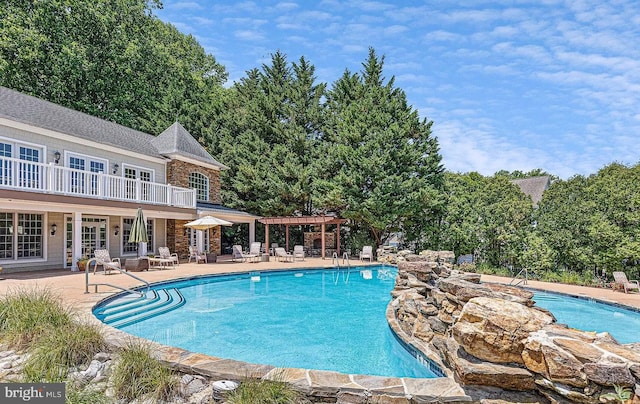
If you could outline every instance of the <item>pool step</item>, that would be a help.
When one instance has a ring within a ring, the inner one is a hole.
[[[149,290],[145,295],[141,297],[133,294],[129,294],[122,296],[110,301],[110,302],[94,311],[95,315],[102,319],[104,316],[111,315],[137,307],[146,305],[150,303],[158,301],[162,299],[162,295],[155,290]]]
[[[134,299],[128,296],[112,301],[94,312],[97,318],[106,324],[117,328],[126,326],[173,310],[185,304],[185,299],[178,289],[172,288],[168,289],[158,289],[149,291],[145,297]]]

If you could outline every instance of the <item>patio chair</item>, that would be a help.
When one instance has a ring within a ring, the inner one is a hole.
[[[618,289],[623,289],[626,294],[628,290],[636,290],[640,293],[640,285],[638,280],[628,280],[626,274],[620,271],[621,272],[613,272],[614,282],[613,284],[614,290]]]
[[[120,258],[111,258],[108,249],[95,249],[94,252],[94,275],[96,272],[98,265],[102,265],[104,274],[110,274],[112,270],[121,270],[121,263]]]
[[[366,259],[369,259],[370,263],[372,261],[373,257],[372,246],[363,246],[363,248],[360,254],[360,260],[363,261]]]
[[[275,248],[277,248],[279,247],[278,243],[272,243],[271,245],[270,252],[269,250],[270,255],[276,256],[275,255]]]
[[[193,258],[197,264],[202,262],[207,263],[207,259],[206,254],[203,253],[198,251],[197,247],[193,246],[189,246],[189,256],[188,263],[190,263]]]
[[[287,262],[294,262],[294,256],[291,254],[285,251],[285,249],[281,247],[277,247],[276,249],[275,247],[275,254],[276,258],[280,261]]]
[[[252,242],[250,245],[249,254],[254,255],[257,257],[260,257],[262,252],[261,251],[262,242]]]
[[[255,260],[259,255],[248,253],[243,252],[242,250],[242,246],[240,245],[233,245],[232,250],[232,259],[235,263],[236,260],[240,260],[240,262],[246,262],[249,260]]]
[[[304,261],[305,257],[304,248],[302,245],[295,245],[294,248],[293,253],[294,261],[298,258]]]
[[[171,253],[169,248],[167,247],[159,247],[158,249],[159,255],[161,259],[169,260],[173,260],[172,261],[174,265],[179,265],[179,258],[177,254],[178,253]]]

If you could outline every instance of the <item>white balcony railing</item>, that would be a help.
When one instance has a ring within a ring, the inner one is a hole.
[[[148,182],[137,179],[128,179],[123,177],[68,168],[56,165],[40,163],[5,157],[0,157],[0,189],[8,189],[101,199],[191,208],[196,208],[196,197],[195,190],[172,186],[167,184]]]

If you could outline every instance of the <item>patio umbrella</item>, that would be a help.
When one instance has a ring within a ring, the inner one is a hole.
[[[206,230],[218,226],[229,226],[233,225],[233,223],[211,216],[205,216],[195,220],[184,225],[185,227],[189,227],[196,230]]]
[[[131,243],[148,243],[148,237],[147,233],[146,222],[143,215],[142,208],[139,207],[135,218],[133,222],[130,230],[128,242]],[[138,254],[140,249],[138,244]]]
[[[194,229],[194,230],[205,231],[211,228],[219,226],[229,226],[233,225],[233,223],[211,216],[205,216],[185,224],[184,226]],[[202,243],[203,239],[201,236],[198,240],[198,248],[200,251],[203,247]]]

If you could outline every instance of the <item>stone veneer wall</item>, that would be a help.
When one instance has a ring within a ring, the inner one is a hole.
[[[181,220],[167,219],[167,244],[172,252],[176,252],[181,259],[186,259],[189,255],[188,245],[189,247],[189,241],[188,237],[184,235],[185,231],[185,226],[183,225],[189,222],[185,220]],[[209,229],[210,251],[220,255],[221,253],[221,228],[219,227]]]
[[[217,170],[206,168],[193,164],[178,160],[172,160],[167,165],[167,183],[180,187],[189,188],[189,177],[190,173],[195,172],[201,173],[209,178],[209,202],[217,204],[221,204],[221,195],[220,172]],[[177,252],[180,258],[188,258],[188,250],[189,240],[184,234],[184,225],[187,221],[169,219],[167,222],[167,244],[172,252]],[[221,231],[218,227],[210,230],[209,238],[211,247],[210,251],[221,255]]]
[[[556,323],[554,316],[546,310],[535,306],[532,292],[512,286],[480,283],[480,275],[453,272],[453,252],[427,252],[422,256],[411,255],[398,264],[398,275],[387,314],[390,325],[399,336],[437,363],[462,386],[466,393],[475,400],[499,400],[496,402],[584,403],[615,402],[600,396],[614,392],[614,386],[623,386],[635,393],[632,403],[640,402],[640,351],[638,344],[620,345],[607,333],[598,334],[572,329]]]
[[[322,238],[322,232],[304,232],[304,247],[311,249],[315,248],[314,247],[314,240]],[[336,248],[336,232],[325,232],[325,248]]]
[[[221,197],[220,172],[217,170],[206,168],[178,160],[172,160],[167,165],[167,183],[176,186],[187,188],[189,188],[189,177],[190,173],[195,172],[201,173],[209,178],[209,202],[217,204],[221,204]]]

